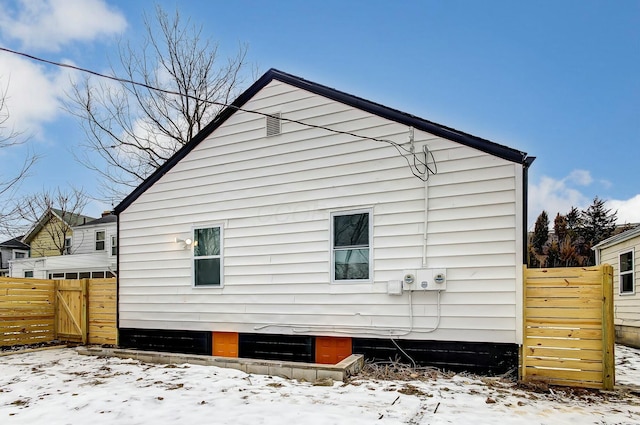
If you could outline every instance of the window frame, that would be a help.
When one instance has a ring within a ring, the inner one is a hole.
[[[17,260],[29,258],[28,251],[22,250],[13,250],[12,256],[13,256],[12,260]],[[18,254],[24,255],[22,257],[18,257],[17,253]]]
[[[190,248],[191,252],[191,284],[193,288],[202,289],[219,289],[224,287],[224,226],[220,223],[212,223],[201,225],[193,226],[191,231],[193,243]],[[218,227],[220,232],[219,249],[220,254],[216,255],[199,256],[195,257],[195,251],[196,239],[195,234],[197,230],[206,229],[212,229]],[[220,282],[218,285],[208,284],[197,284],[196,279],[196,261],[207,259],[214,259],[219,257],[220,263]]]
[[[109,249],[110,256],[117,256],[118,243],[117,242],[117,235],[113,234],[110,237],[110,251]],[[114,251],[115,248],[115,253]]]
[[[71,253],[72,245],[73,241],[72,236],[67,236],[65,237],[64,246],[64,254],[66,255],[70,255]]]
[[[95,251],[105,251],[106,249],[106,230],[102,229],[103,230],[95,230],[94,235],[95,236],[94,243]],[[103,234],[103,239],[99,240],[98,236],[99,232]],[[98,248],[98,243],[102,241],[102,248]]]
[[[34,278],[34,270],[24,270],[23,273],[24,278]],[[30,276],[27,276],[27,274],[30,274]]]
[[[636,291],[635,278],[635,254],[634,249],[630,249],[618,253],[618,277],[619,295],[625,296],[630,295],[635,295]],[[622,264],[621,257],[627,254],[631,254],[631,269],[623,272],[622,269]],[[623,276],[625,276],[630,274],[631,278],[632,290],[630,291],[623,291]]]
[[[333,211],[330,215],[330,244],[329,248],[330,262],[330,268],[331,284],[337,284],[366,283],[370,283],[374,282],[373,251],[373,208],[360,208],[360,209]],[[334,217],[339,216],[343,216],[359,214],[363,214],[364,213],[368,214],[369,218],[368,223],[368,260],[369,270],[367,279],[336,279],[335,272],[335,253],[336,249],[334,245]]]

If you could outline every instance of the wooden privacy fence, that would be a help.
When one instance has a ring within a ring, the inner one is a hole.
[[[607,389],[612,389],[614,385],[614,341],[612,267],[607,265],[584,268],[525,269],[524,308],[524,328],[522,358],[522,379],[542,381],[551,384]]]
[[[46,342],[58,339],[65,341],[96,344],[117,344],[116,313],[116,282],[115,278],[107,279],[52,280],[12,278],[0,278],[0,346]]]

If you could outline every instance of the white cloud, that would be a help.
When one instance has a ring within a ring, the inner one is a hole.
[[[48,51],[59,51],[65,44],[76,41],[87,42],[101,36],[109,36],[119,34],[125,30],[127,23],[125,17],[119,12],[111,8],[102,0],[19,0],[13,8],[6,3],[0,7],[0,31],[4,37],[20,41],[23,48],[36,49]]]
[[[18,57],[3,53],[0,63],[0,87],[6,90],[6,105],[9,116],[7,127],[28,136],[39,136],[42,130],[42,125],[53,120],[60,111],[60,102],[66,88],[68,87],[71,73],[63,69],[47,72],[43,66]]]
[[[567,176],[559,181],[547,176],[543,176],[538,184],[529,184],[529,209],[528,213],[529,223],[530,227],[542,210],[546,210],[552,221],[557,212],[566,213],[573,207],[582,208],[590,203],[590,198],[573,186],[585,186],[591,183],[592,179],[589,172],[584,170],[575,170]]]
[[[640,223],[640,193],[631,198],[626,200],[612,200],[607,202],[607,207],[613,211],[617,211],[617,222],[621,224],[630,223]]]

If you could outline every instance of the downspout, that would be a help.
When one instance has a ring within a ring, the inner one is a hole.
[[[528,171],[531,164],[535,161],[536,157],[525,157],[523,164],[523,243],[523,264],[528,266]]]

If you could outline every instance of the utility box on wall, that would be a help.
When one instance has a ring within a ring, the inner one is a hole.
[[[405,270],[402,285],[403,290],[410,291],[439,291],[446,290],[446,269],[419,269],[415,270]]]

